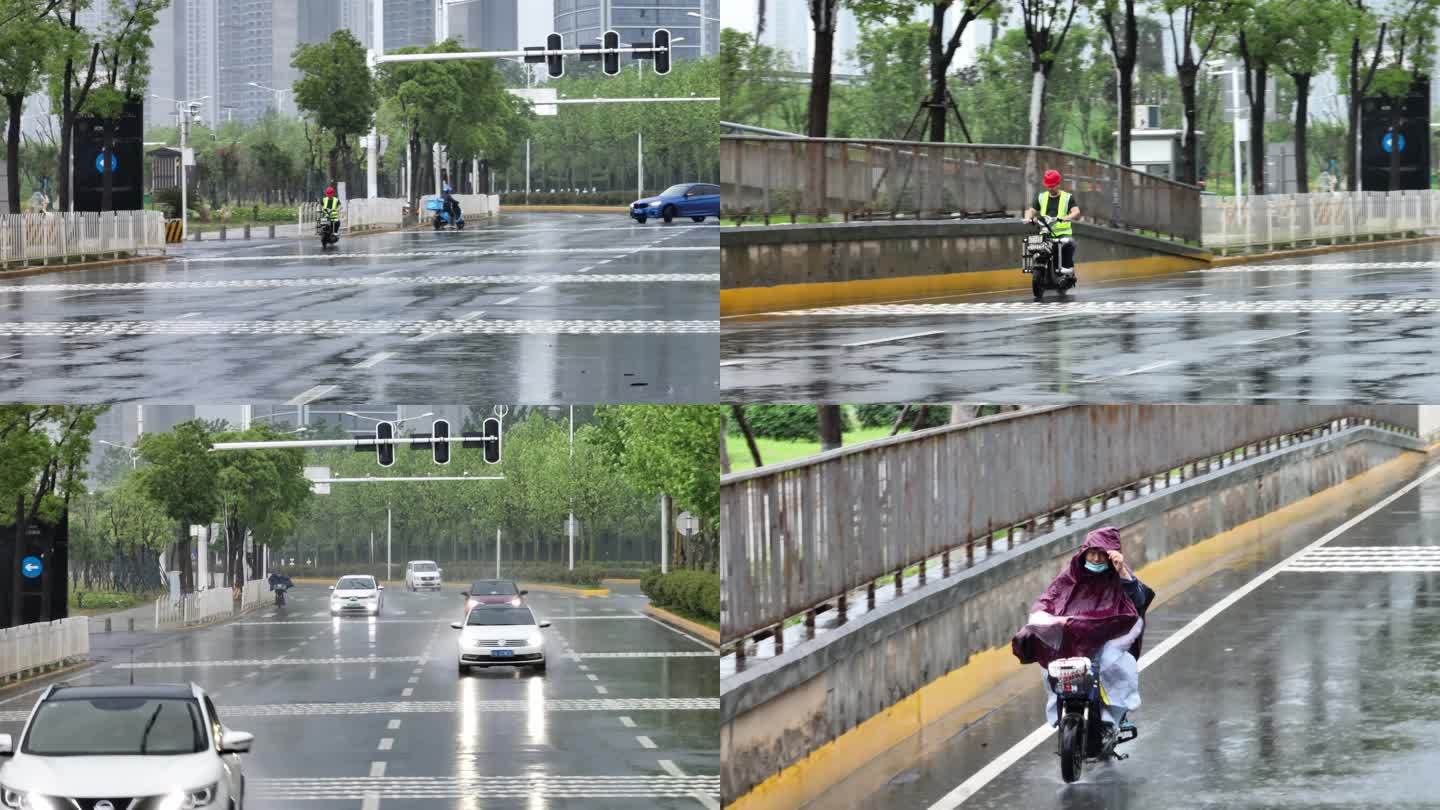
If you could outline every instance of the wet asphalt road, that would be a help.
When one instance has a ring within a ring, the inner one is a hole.
[[[1206,402],[1350,399],[1407,403],[1440,400],[1440,371],[1432,361],[1440,346],[1440,245],[1431,243],[1231,266],[1135,281],[1086,283],[1083,256],[1079,262],[1080,285],[1063,304],[1050,296],[1037,305],[1026,290],[726,318],[722,326],[722,399],[743,401]],[[1016,270],[1016,287],[1026,278]]]
[[[1135,716],[1141,737],[1120,748],[1132,758],[1103,766],[1088,762],[1081,781],[1068,786],[1061,781],[1053,733],[960,804],[940,800],[1045,723],[1037,667],[1034,686],[957,734],[859,800],[851,785],[846,804],[864,809],[931,808],[1110,810],[1293,808],[1435,808],[1440,785],[1440,677],[1440,476],[1435,476],[1291,565],[1220,613],[1146,669],[1141,676],[1143,707]],[[1344,522],[1333,516],[1293,526],[1263,553],[1244,556],[1215,576],[1151,611],[1145,637],[1149,651],[1229,594]]]
[[[151,682],[196,682],[212,693],[226,726],[256,734],[254,749],[244,760],[249,808],[527,808],[718,808],[718,674],[713,649],[639,613],[646,601],[633,586],[621,586],[606,598],[584,598],[535,591],[527,598],[538,617],[550,620],[547,674],[497,667],[458,676],[452,628],[464,606],[458,591],[414,594],[388,587],[380,618],[329,618],[327,589],[312,585],[295,588],[283,612],[268,606],[224,625],[164,635],[91,635],[102,664],[69,679],[76,683]],[[0,732],[18,733],[35,697],[23,694],[0,702]],[[132,669],[127,647],[137,643]]]
[[[518,402],[698,402],[718,398],[718,228],[713,223],[635,224],[621,214],[505,214],[494,221],[477,220],[462,232],[413,231],[345,237],[323,256],[315,240],[209,241],[172,247],[170,260],[0,280],[0,387],[10,401],[223,401],[239,397],[299,403],[330,399],[353,401],[466,401],[479,397]]]

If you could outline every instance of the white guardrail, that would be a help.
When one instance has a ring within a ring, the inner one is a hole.
[[[217,587],[187,595],[178,600],[172,600],[167,596],[157,599],[154,605],[155,630],[204,624],[238,615],[262,604],[269,589],[265,580],[253,580],[245,583],[241,590],[239,608],[235,602],[235,593],[231,588]]]
[[[149,251],[163,252],[165,248],[165,229],[163,211],[135,211],[8,214],[0,215],[0,265],[22,264],[55,260],[117,257]]]
[[[1440,228],[1440,191],[1345,192],[1238,197],[1202,195],[1202,245],[1218,254],[1391,238]]]
[[[342,233],[390,228],[402,227],[406,200],[387,198],[356,198],[348,201],[342,206]],[[452,195],[460,205],[463,215],[468,219],[495,216],[500,210],[500,195]],[[306,202],[298,207],[299,239],[313,238],[320,207],[319,202]],[[419,199],[420,221],[427,222],[430,215],[425,209],[425,201],[435,195],[428,195]]]
[[[21,625],[0,630],[0,677],[8,678],[64,664],[89,654],[89,617],[75,617],[55,621]]]

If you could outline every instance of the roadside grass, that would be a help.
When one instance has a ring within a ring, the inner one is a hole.
[[[156,598],[156,593],[129,593],[106,591],[82,590],[71,590],[68,597],[69,614],[90,616],[127,610],[149,602]]]
[[[756,437],[756,443],[761,455],[761,460],[767,465],[783,462],[818,454],[820,445],[818,440],[781,440]],[[755,468],[753,460],[743,436],[727,434],[726,439],[732,473]],[[845,446],[887,437],[890,431],[890,427],[879,426],[871,428],[864,428],[843,433],[843,441]]]

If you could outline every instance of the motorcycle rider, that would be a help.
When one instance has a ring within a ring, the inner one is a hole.
[[[1071,222],[1077,220],[1081,213],[1079,208],[1074,205],[1073,196],[1068,192],[1059,189],[1063,179],[1058,171],[1052,169],[1046,171],[1043,177],[1043,184],[1046,190],[1039,193],[1037,201],[1039,208],[1032,207],[1025,209],[1024,222],[1031,223],[1036,215],[1054,217],[1059,220],[1051,225],[1051,230],[1060,246],[1060,269],[1062,273],[1074,275],[1075,244],[1073,239]]]
[[[454,225],[458,223],[461,217],[461,212],[459,203],[454,198],[452,194],[452,188],[448,182],[443,184],[442,196],[445,206],[445,210],[450,218],[450,224]]]
[[[321,212],[324,217],[334,222],[334,233],[338,234],[340,230],[340,218],[341,203],[338,197],[337,198],[334,186],[327,186],[324,193],[321,203]]]
[[[277,605],[281,603],[284,598],[284,591],[293,587],[293,582],[290,577],[286,576],[278,570],[274,570],[270,574],[268,578],[269,589],[275,593],[275,598]]]
[[[1154,591],[1142,583],[1130,568],[1120,550],[1120,532],[1112,526],[1090,531],[1078,552],[1033,605],[1027,625],[1012,641],[1012,649],[1023,663],[1036,662],[1046,668],[1053,659],[1088,656],[1095,664],[1107,701],[1105,721],[1108,735],[1130,727],[1124,716],[1140,707],[1137,660],[1140,654],[1145,613],[1154,597]],[[1047,715],[1052,725],[1058,724],[1058,701],[1046,677]]]

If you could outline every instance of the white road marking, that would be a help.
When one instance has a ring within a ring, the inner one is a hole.
[[[1075,316],[1081,313],[1065,312],[1064,313],[1052,314],[1016,319],[1020,322],[1032,322],[1061,319]]]
[[[743,365],[750,361],[740,360],[729,360],[720,362],[720,367],[731,367]]]
[[[688,658],[692,657],[701,658],[714,656],[714,652],[660,651],[655,652],[637,651],[626,651],[624,652],[605,652],[567,653],[568,657],[578,660],[601,659],[659,658]]]
[[[463,712],[495,713],[528,712],[535,710],[534,702],[527,699],[496,700],[439,701],[390,701],[331,703],[325,702],[273,704],[227,705],[226,715],[240,717],[272,717],[357,716],[380,715],[386,716],[422,714],[455,714]],[[581,698],[545,699],[544,709],[548,712],[582,712],[627,713],[650,711],[715,711],[719,709],[719,696],[680,698]],[[25,722],[31,712],[27,709],[0,712],[0,723]]]
[[[915,338],[932,336],[945,334],[944,330],[934,330],[929,331],[875,339],[852,343],[842,344],[843,347],[848,348],[867,346],[900,341]]]
[[[698,801],[708,810],[719,810],[720,805],[711,794],[701,791],[697,791],[689,795]],[[670,759],[659,759],[658,763],[662,770],[673,777],[682,778],[688,778],[684,772]]]
[[[355,364],[353,368],[358,368],[365,369],[372,368],[387,359],[395,355],[391,352],[379,352],[362,362]]]
[[[680,635],[710,650],[718,652],[717,648],[705,641],[695,637],[673,626],[659,620],[649,615],[641,614],[643,618],[645,618],[664,628]]]
[[[627,274],[576,275],[566,274],[486,275],[429,275],[398,278],[379,276],[358,276],[350,277],[222,279],[194,281],[108,282],[37,284],[17,286],[0,286],[0,293],[19,293],[85,291],[77,295],[60,297],[55,300],[64,300],[103,291],[268,289],[277,288],[392,287],[408,286],[540,284],[546,286],[562,284],[671,283],[719,283],[720,273],[631,273]],[[192,312],[178,317],[185,318],[196,316],[202,312]]]
[[[173,257],[172,260],[187,263],[214,263],[296,261],[311,262],[325,260],[343,260],[369,258],[417,258],[438,257],[445,258],[509,256],[623,254],[629,251],[628,247],[597,246],[581,248],[489,249],[483,250],[409,251],[382,253],[347,253],[259,255],[249,256]],[[680,246],[676,247],[645,247],[644,251],[657,252],[706,253],[718,253],[715,246]]]
[[[361,810],[379,810],[381,803],[381,796],[380,792],[371,791],[364,793]]]
[[[511,335],[684,334],[715,333],[720,332],[718,320],[520,320],[456,320],[415,320],[217,321],[104,321],[0,322],[0,336],[75,338],[99,338],[138,335],[211,336],[231,335],[248,337],[281,335],[329,337],[355,335],[413,335],[421,337],[437,335]]]
[[[1213,605],[1142,656],[1138,669],[1143,671],[1201,629],[1221,613],[1267,582],[1287,570],[1291,564],[1332,541],[1436,475],[1440,473],[1440,466],[1436,466],[1405,486],[1264,572]],[[1038,728],[930,806],[928,810],[954,810],[1051,736],[1054,731],[1048,724]]]
[[[198,316],[203,313],[198,311],[194,312],[191,312],[180,315],[177,319],[185,319]]]
[[[1184,296],[1184,299],[1195,299],[1207,297],[1213,297],[1214,293],[1204,293],[1200,294],[1196,294]]]
[[[694,798],[709,808],[719,808],[715,798],[720,795],[720,776],[628,775],[624,776],[533,774],[509,776],[483,776],[471,774],[462,776],[411,777],[281,777],[258,780],[246,793],[255,800],[286,803],[310,800],[328,801],[361,799],[368,795],[424,803],[447,799],[462,799],[472,801],[558,799],[609,799],[627,806],[636,806],[636,799]]]
[[[1299,286],[1308,282],[1302,280],[1302,281],[1287,282],[1265,285],[1256,285],[1251,289],[1266,289],[1282,287]]]
[[[418,684],[419,678],[415,676],[411,676],[407,681],[407,683]]]
[[[596,684],[594,687],[596,689],[597,693],[603,695],[608,694],[608,690],[605,686]]]
[[[394,739],[387,737],[381,739],[378,746],[378,750],[385,751],[392,750],[394,743]]]
[[[393,719],[387,722],[387,730],[395,730],[399,729],[402,723],[402,719]]]
[[[622,725],[628,728],[632,728],[636,727],[634,720],[627,716],[621,716],[619,719]]]
[[[95,294],[96,290],[89,291],[74,295],[62,296],[54,299],[58,301],[68,300]],[[23,287],[21,288],[13,288],[16,289],[24,289]]]
[[[778,312],[773,315],[814,319],[819,316],[908,316],[997,315],[1008,316],[1052,312],[1061,307],[1069,313],[1110,315],[1129,314],[1433,314],[1440,311],[1440,299],[1389,299],[1202,300],[1090,301],[1061,304],[1040,304],[1028,302],[981,302],[938,304],[863,304]]]
[[[8,355],[0,356],[0,361],[11,359],[20,356],[20,353],[13,353]]]
[[[1305,330],[1299,330],[1269,337],[1241,342],[1237,345],[1254,345],[1280,339],[1287,337],[1291,337],[1309,333],[1311,331],[1307,329]]]
[[[581,268],[575,272],[579,273],[585,273],[590,271],[594,269],[594,265]]]
[[[658,747],[648,736],[641,735],[637,735],[637,740],[642,747],[646,749],[654,749]]]
[[[410,687],[408,687],[402,690],[402,697],[410,697],[413,695],[414,689]]]
[[[512,303],[519,298],[515,296],[510,296],[496,303],[497,306],[503,306]]]
[[[317,385],[286,402],[287,405],[305,405],[326,395],[338,389],[338,385]]]
[[[547,285],[540,285],[526,291],[528,293],[535,293],[543,291],[547,289]]]
[[[282,665],[298,665],[302,666],[319,665],[393,663],[407,663],[421,660],[415,657],[346,657],[297,659],[282,656],[272,659],[245,659],[186,661],[160,661],[111,664],[112,668],[119,669],[215,668],[220,667],[244,667]]]
[[[1423,262],[1409,261],[1411,262],[1333,262],[1305,264],[1298,263],[1245,265],[1191,271],[1192,273],[1211,274],[1227,274],[1284,271],[1305,271],[1393,269],[1440,269],[1440,262],[1431,261]]]
[[[369,775],[372,777],[383,777],[385,774],[387,763],[383,761],[376,761],[371,763],[370,771]]]
[[[598,676],[592,673],[587,674],[587,678],[593,682],[599,680]]]
[[[1077,379],[1076,383],[1091,383],[1121,377],[1130,376],[1154,370],[1176,364],[1175,361],[1162,361],[1147,365],[1110,374],[1087,378]]]

